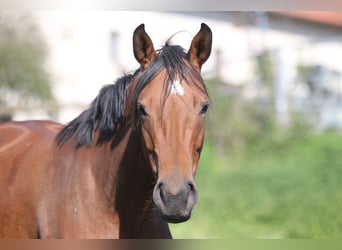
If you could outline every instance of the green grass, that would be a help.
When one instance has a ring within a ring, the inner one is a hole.
[[[174,238],[277,238],[313,238],[317,239],[330,238],[340,238],[342,234],[342,135],[335,132],[322,134],[313,134],[285,140],[276,143],[250,147],[248,153],[228,157],[217,154],[209,144],[205,144],[196,180],[199,192],[199,201],[195,207],[190,221],[180,224],[170,224]]]

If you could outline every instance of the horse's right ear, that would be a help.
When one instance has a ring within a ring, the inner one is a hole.
[[[133,34],[133,43],[134,55],[136,59],[140,64],[142,68],[146,68],[149,63],[156,57],[156,52],[153,45],[152,41],[145,31],[145,27],[144,24],[140,24],[135,30]]]

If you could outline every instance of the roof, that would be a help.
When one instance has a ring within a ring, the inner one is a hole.
[[[282,11],[280,12],[274,12],[274,13],[291,17],[304,20],[323,24],[335,26],[342,27],[342,11]]]

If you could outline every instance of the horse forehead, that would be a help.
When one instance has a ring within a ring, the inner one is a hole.
[[[166,104],[170,99],[175,104],[174,100],[178,100],[180,102],[184,105],[184,102],[191,106],[197,103],[206,99],[207,97],[204,92],[198,90],[203,87],[201,87],[202,82],[187,82],[188,79],[183,78],[178,75],[175,76],[175,79],[171,80],[169,79],[168,74],[166,70],[163,70],[153,78],[143,89],[139,95],[139,100],[144,104],[149,105],[158,106]],[[196,78],[192,79],[196,81]]]
[[[184,97],[188,96],[189,97],[195,97],[196,95],[196,91],[192,89],[185,79],[181,79],[178,77],[172,81],[166,82],[165,81],[166,76],[163,74],[161,74],[157,76],[148,84],[146,86],[142,91],[140,95],[141,98],[146,98],[151,97],[149,98],[157,99],[158,97],[162,98],[163,95],[165,90],[170,96],[176,95]]]
[[[179,80],[174,80],[171,84],[171,89],[170,91],[171,95],[178,95],[182,96],[186,93],[185,92],[184,88]]]

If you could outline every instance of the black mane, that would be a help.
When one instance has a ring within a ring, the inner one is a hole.
[[[75,147],[84,146],[92,146],[95,132],[98,129],[100,133],[98,139],[97,144],[101,144],[107,141],[113,134],[117,124],[122,120],[124,112],[127,89],[128,84],[132,81],[134,74],[129,74],[118,79],[115,84],[105,85],[100,91],[98,96],[93,101],[88,109],[84,111],[76,118],[64,127],[62,131],[59,132],[56,138],[57,145],[63,145],[74,135],[76,136],[75,141]]]
[[[142,71],[142,77],[138,80],[136,89],[134,91],[134,102],[136,102],[141,92],[153,78],[165,69],[167,73],[163,85],[163,95],[162,100],[164,104],[170,92],[172,82],[176,79],[183,80],[195,87],[200,91],[207,94],[204,84],[201,87],[193,83],[198,82],[203,83],[200,73],[196,70],[189,57],[181,46],[167,45],[158,51],[158,54],[154,61],[151,62],[147,68],[143,70],[139,69],[133,74],[126,75],[118,79],[115,84],[105,86],[101,89],[99,94],[91,104],[89,108],[83,112],[60,131],[56,138],[57,145],[63,145],[75,134],[75,147],[86,146],[92,146],[94,142],[94,137],[95,131],[99,130],[99,136],[96,145],[100,145],[113,139],[114,133],[117,126],[123,119],[128,84],[135,78],[138,73]]]

